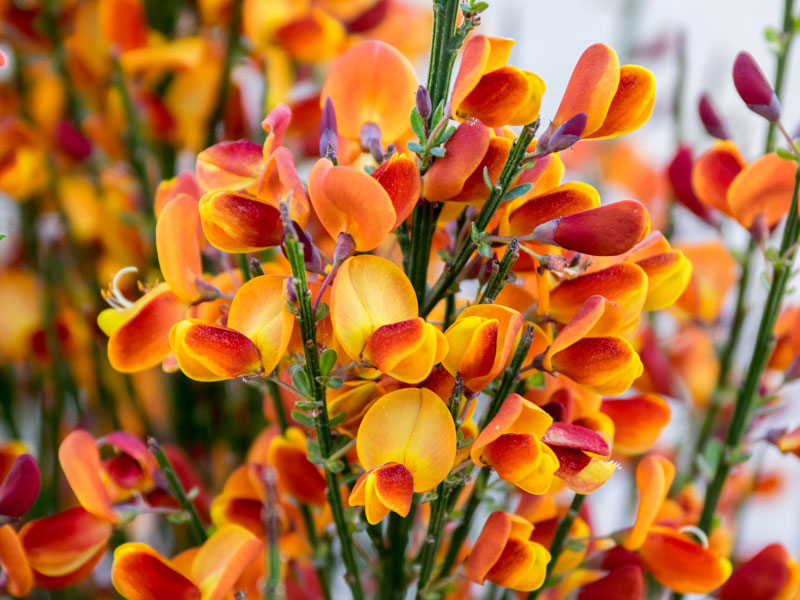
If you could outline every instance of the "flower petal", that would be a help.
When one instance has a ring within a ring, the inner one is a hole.
[[[59,461],[69,484],[82,506],[91,513],[112,523],[116,523],[118,519],[112,508],[111,496],[101,478],[102,469],[99,452],[94,439],[90,434],[83,430],[76,430],[67,435],[59,447]]]
[[[201,600],[201,591],[194,583],[181,573],[175,565],[152,548],[143,543],[124,543],[115,550],[111,578],[115,589],[128,600]]]

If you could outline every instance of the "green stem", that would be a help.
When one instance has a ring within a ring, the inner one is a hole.
[[[752,406],[773,345],[773,332],[786,288],[791,275],[795,252],[793,248],[800,237],[800,219],[798,219],[798,187],[800,187],[800,167],[797,168],[791,206],[785,227],[779,253],[788,257],[775,267],[769,292],[760,323],[746,377],[738,395],[730,425],[725,440],[722,454],[718,462],[714,477],[706,492],[704,503],[698,526],[705,532],[709,533],[716,508],[724,485],[732,465],[732,455],[738,446],[746,429]]]
[[[785,81],[785,73],[791,46],[794,36],[793,9],[794,0],[784,0],[784,6],[782,18],[782,46],[777,58],[774,82],[774,90],[778,98],[781,98]],[[776,132],[776,124],[771,122],[768,128],[766,143],[766,151],[769,152],[774,148]]]
[[[239,269],[242,275],[243,282],[245,283],[249,281],[252,277],[251,276],[250,266],[247,254],[242,253],[236,254],[236,258]]]
[[[230,77],[234,55],[239,41],[239,33],[241,28],[243,0],[233,0],[231,7],[231,14],[227,34],[227,44],[218,91],[214,106],[208,121],[208,127],[206,137],[206,146],[212,146],[216,140],[216,127],[223,116],[230,88]]]
[[[166,481],[167,487],[169,491],[189,517],[190,530],[193,540],[196,545],[201,545],[206,541],[208,537],[195,507],[191,501],[187,496],[179,479],[170,461],[159,442],[151,436],[148,440],[148,448],[154,456],[159,467]]]
[[[263,480],[265,495],[265,502],[262,509],[262,516],[267,534],[267,542],[266,565],[268,576],[264,585],[265,600],[277,600],[284,597],[280,583],[280,552],[279,541],[281,524],[277,510],[278,502],[277,485],[274,472],[270,469],[264,469]]]
[[[489,197],[481,209],[474,223],[475,227],[479,232],[483,232],[496,212],[505,194],[519,173],[519,166],[534,135],[538,124],[534,122],[524,127],[513,144],[497,183],[493,186]],[[444,271],[436,283],[427,295],[420,308],[420,316],[424,317],[428,315],[438,303],[449,291],[477,247],[471,237],[467,237],[456,251],[453,259],[446,264]]]
[[[519,241],[515,239],[507,245],[505,253],[496,270],[494,270],[487,284],[480,301],[482,303],[493,303],[503,288],[514,264],[519,256]]]
[[[436,220],[441,210],[441,205],[425,201],[421,201],[414,210],[412,218],[412,228],[410,242],[409,278],[414,288],[418,303],[421,304],[425,296],[431,244],[436,225]]]
[[[313,413],[320,453],[326,463],[332,452],[332,440],[326,401],[325,388],[322,382],[316,333],[316,324],[306,277],[303,251],[292,226],[288,226],[284,245],[291,267],[294,287],[298,305],[298,318],[305,351],[305,369],[313,399],[318,404]],[[340,541],[343,560],[347,573],[345,578],[355,600],[362,600],[364,596],[358,573],[350,531],[347,526],[337,475],[329,470],[326,465],[324,470],[327,486],[327,496]]]
[[[567,512],[560,522],[556,530],[550,549],[551,559],[547,566],[545,581],[542,587],[536,590],[530,592],[527,596],[528,600],[535,600],[548,583],[548,581],[557,562],[564,549],[566,540],[570,529],[578,515],[586,496],[581,494],[576,493]]]

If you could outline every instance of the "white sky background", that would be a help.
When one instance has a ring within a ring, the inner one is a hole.
[[[745,156],[752,159],[762,151],[766,123],[746,109],[732,84],[731,71],[735,55],[741,50],[750,51],[771,79],[774,72],[774,58],[763,37],[767,26],[780,26],[784,0],[639,0],[638,14],[627,31],[637,45],[646,45],[663,35],[673,36],[682,30],[687,35],[687,75],[684,99],[684,138],[701,152],[712,144],[697,118],[697,100],[702,92],[708,91],[727,120]],[[542,75],[548,87],[542,105],[543,120],[554,114],[573,67],[584,48],[596,42],[605,42],[622,53],[625,39],[620,25],[623,8],[632,4],[631,0],[494,0],[485,14],[482,27],[484,33],[517,39],[511,63]],[[797,497],[800,492],[800,458],[780,455],[776,450],[760,444],[756,454],[763,452],[766,467],[778,467],[786,472],[786,486],[782,494],[766,503],[754,503],[744,516],[740,551],[746,557],[773,541],[781,541],[796,558],[800,553],[800,514]],[[657,82],[657,101],[654,116],[647,125],[629,137],[647,150],[657,164],[664,164],[674,150],[670,110],[676,75],[676,59],[672,53],[658,59],[638,58],[632,61],[654,70]],[[624,515],[629,491],[624,477],[616,476],[616,485],[609,485],[597,492],[592,506],[598,534],[631,524],[633,515]],[[800,44],[797,39],[788,64],[783,106],[785,124],[793,132],[800,123]],[[800,395],[796,386],[785,392],[790,407],[775,417],[776,422],[792,427],[800,424]],[[741,363],[748,361],[757,328],[757,317],[748,321],[740,349]],[[693,223],[679,221],[676,234],[688,242],[709,235]],[[687,440],[685,417],[675,410],[676,423],[667,435],[674,440]],[[726,241],[735,248],[743,247],[743,230],[733,226]],[[763,307],[764,289],[756,278],[751,303],[758,308]],[[800,301],[800,293],[794,291],[793,300]]]

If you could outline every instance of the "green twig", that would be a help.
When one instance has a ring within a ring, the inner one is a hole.
[[[189,520],[190,530],[194,543],[200,545],[204,543],[208,537],[200,519],[199,515],[194,505],[188,497],[170,461],[159,442],[154,437],[149,437],[147,441],[149,450],[154,456],[159,467],[165,479],[168,490],[178,502],[180,506],[188,516]]]
[[[493,303],[503,288],[507,280],[513,266],[519,256],[519,241],[514,238],[508,245],[502,259],[496,265],[496,270],[494,269],[481,298],[480,303]]]

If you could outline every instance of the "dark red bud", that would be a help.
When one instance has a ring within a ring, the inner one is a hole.
[[[701,121],[707,132],[713,137],[723,140],[731,139],[726,125],[717,111],[708,94],[703,94],[700,99],[698,106],[698,110]]]
[[[771,122],[777,122],[781,115],[781,109],[779,101],[772,87],[753,57],[748,52],[740,52],[735,61],[733,68],[733,80],[738,93],[749,109]]]

